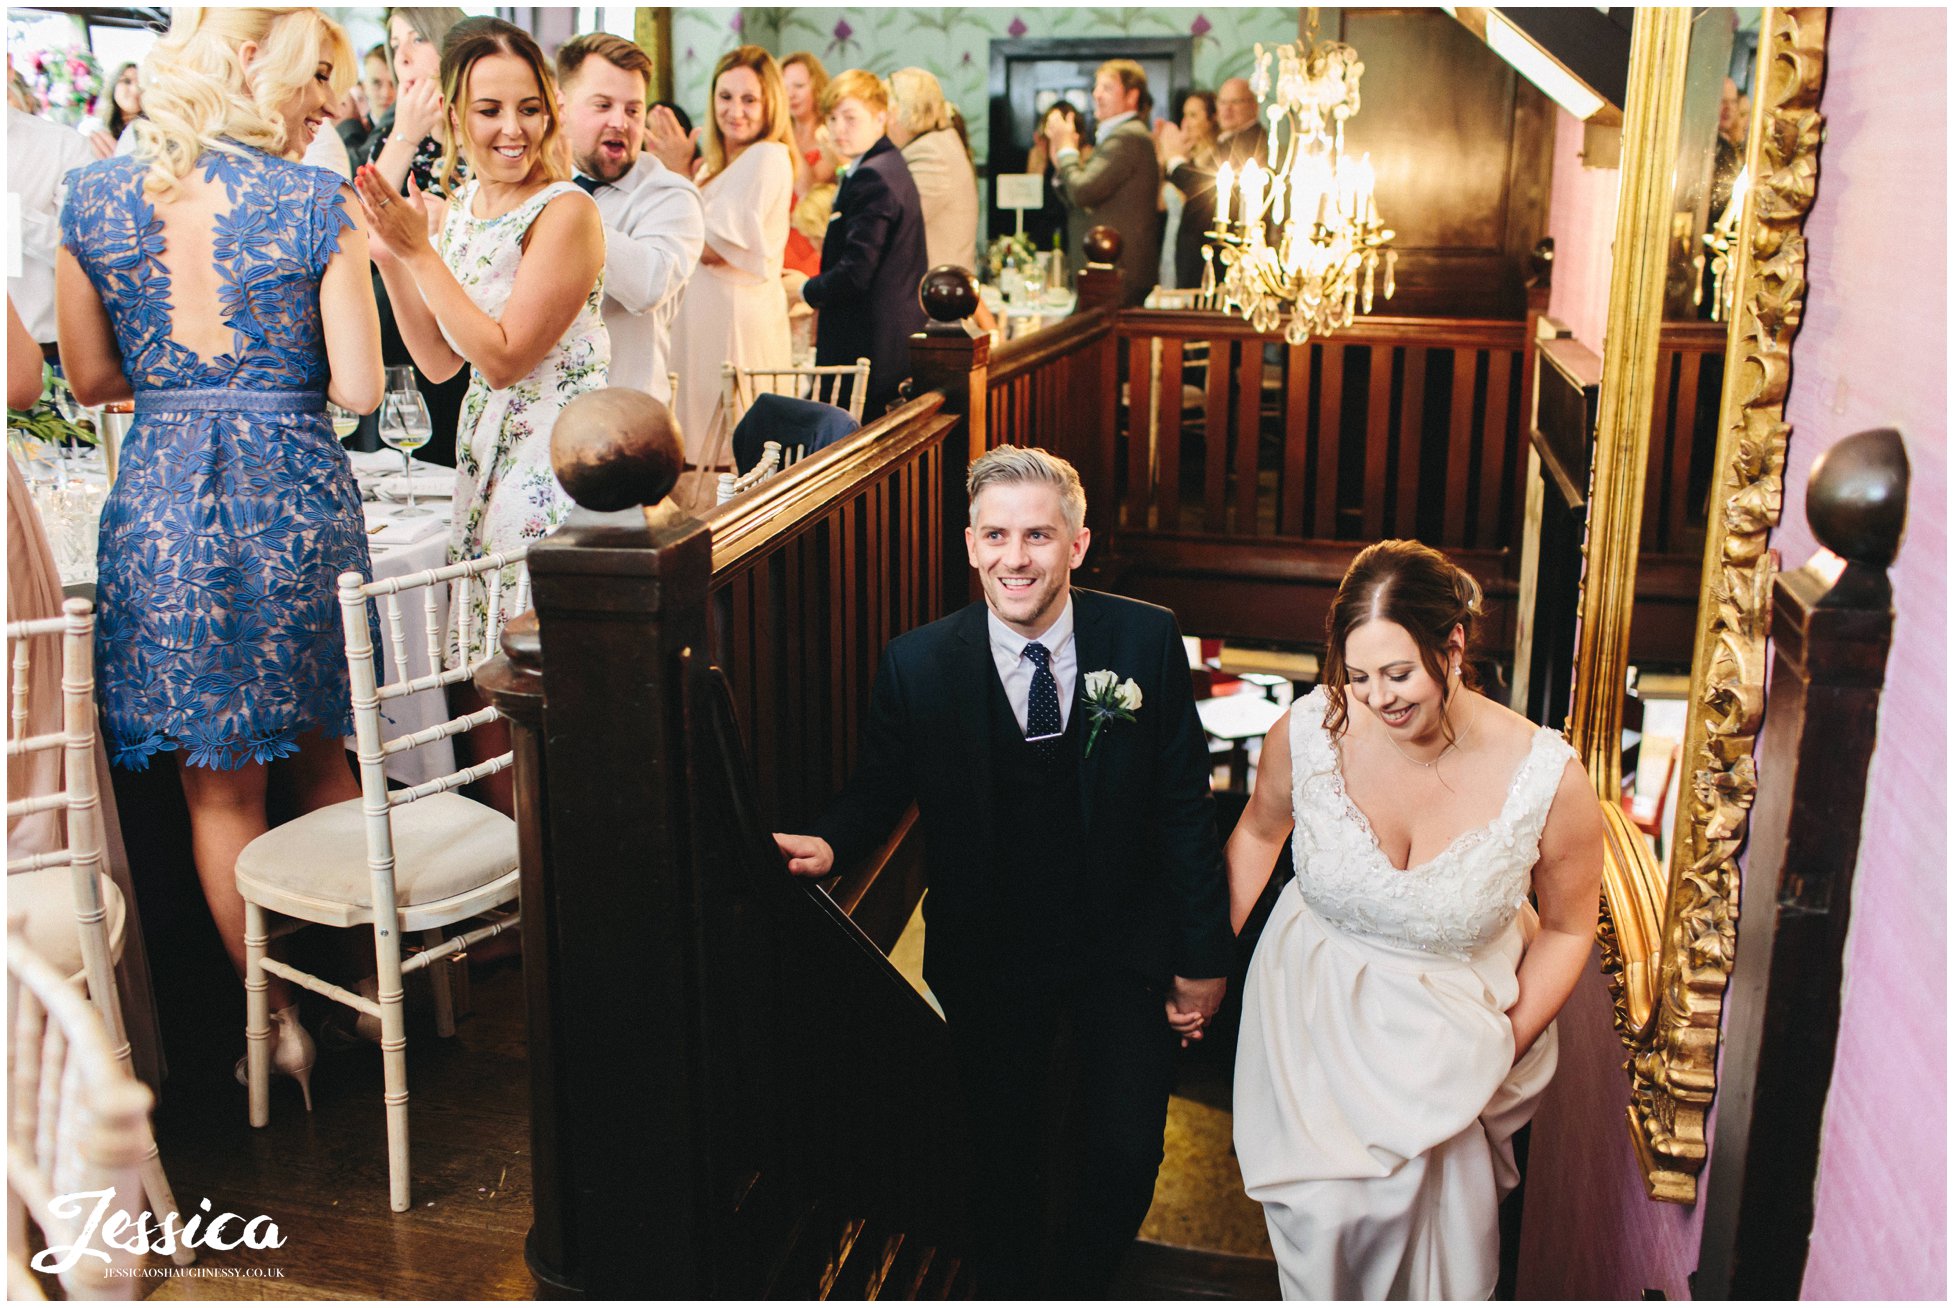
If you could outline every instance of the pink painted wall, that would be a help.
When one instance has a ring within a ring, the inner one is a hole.
[[[1947,193],[1946,13],[1940,10],[1834,8],[1830,26],[1819,191],[1807,228],[1811,293],[1794,357],[1783,525],[1774,540],[1786,568],[1802,565],[1814,550],[1804,513],[1806,480],[1816,455],[1843,436],[1869,428],[1893,426],[1906,440],[1913,475],[1907,536],[1892,572],[1896,619],[1855,879],[1837,1060],[1825,1118],[1812,1241],[1803,1293],[1806,1298],[1894,1299],[1946,1297],[1947,1097],[1946,703]]]
[[[1556,106],[1556,131],[1547,233],[1554,238],[1556,254],[1548,313],[1571,329],[1576,339],[1599,355],[1603,350],[1620,177],[1619,168],[1589,168],[1582,164],[1583,127],[1580,121]]]

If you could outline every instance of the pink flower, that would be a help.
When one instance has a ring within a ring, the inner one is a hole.
[[[844,18],[837,22],[833,32],[836,43],[845,45],[852,38],[853,30]]]
[[[1202,14],[1197,14],[1190,28],[1191,34],[1198,39],[1208,34],[1213,29],[1211,24]]]
[[[1008,35],[1015,39],[1022,37],[1029,29],[1020,17],[1015,17],[1007,29]]]

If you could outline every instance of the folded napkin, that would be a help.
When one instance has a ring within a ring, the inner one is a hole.
[[[427,516],[398,517],[398,506],[379,504],[363,505],[368,529],[369,548],[382,549],[413,544],[435,536],[446,535],[450,529],[450,517],[445,513],[431,513]]]
[[[400,471],[400,455],[389,448],[375,451],[348,451],[348,457],[356,478],[362,479],[375,478]]]
[[[411,478],[413,496],[420,501],[445,501],[452,498],[456,474],[453,469],[436,467],[427,469],[417,465]],[[371,483],[372,492],[378,499],[404,501],[408,495],[409,477],[396,471],[391,475],[377,479]]]

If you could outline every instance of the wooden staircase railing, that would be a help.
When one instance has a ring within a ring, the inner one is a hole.
[[[558,475],[581,508],[529,557],[536,606],[478,678],[515,736],[532,1095],[534,1223],[526,1251],[537,1280],[562,1295],[810,1298],[823,1286],[874,1285],[881,1295],[949,1292],[961,1273],[965,1147],[943,1020],[884,956],[921,891],[919,873],[887,878],[881,865],[834,892],[789,878],[766,832],[819,809],[852,762],[859,711],[883,640],[962,602],[968,584],[961,551],[965,400],[951,387],[931,391],[700,523],[666,501],[681,457],[665,410],[630,392],[602,391],[567,408],[552,439]],[[984,352],[969,340],[939,342],[933,367],[975,369],[960,394],[980,391]],[[900,863],[900,838],[880,863]]]

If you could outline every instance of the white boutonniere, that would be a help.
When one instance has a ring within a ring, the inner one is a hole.
[[[1142,690],[1131,677],[1122,682],[1117,673],[1109,669],[1086,673],[1084,699],[1089,725],[1085,754],[1088,758],[1100,734],[1108,724],[1117,721],[1132,722],[1143,701]]]

